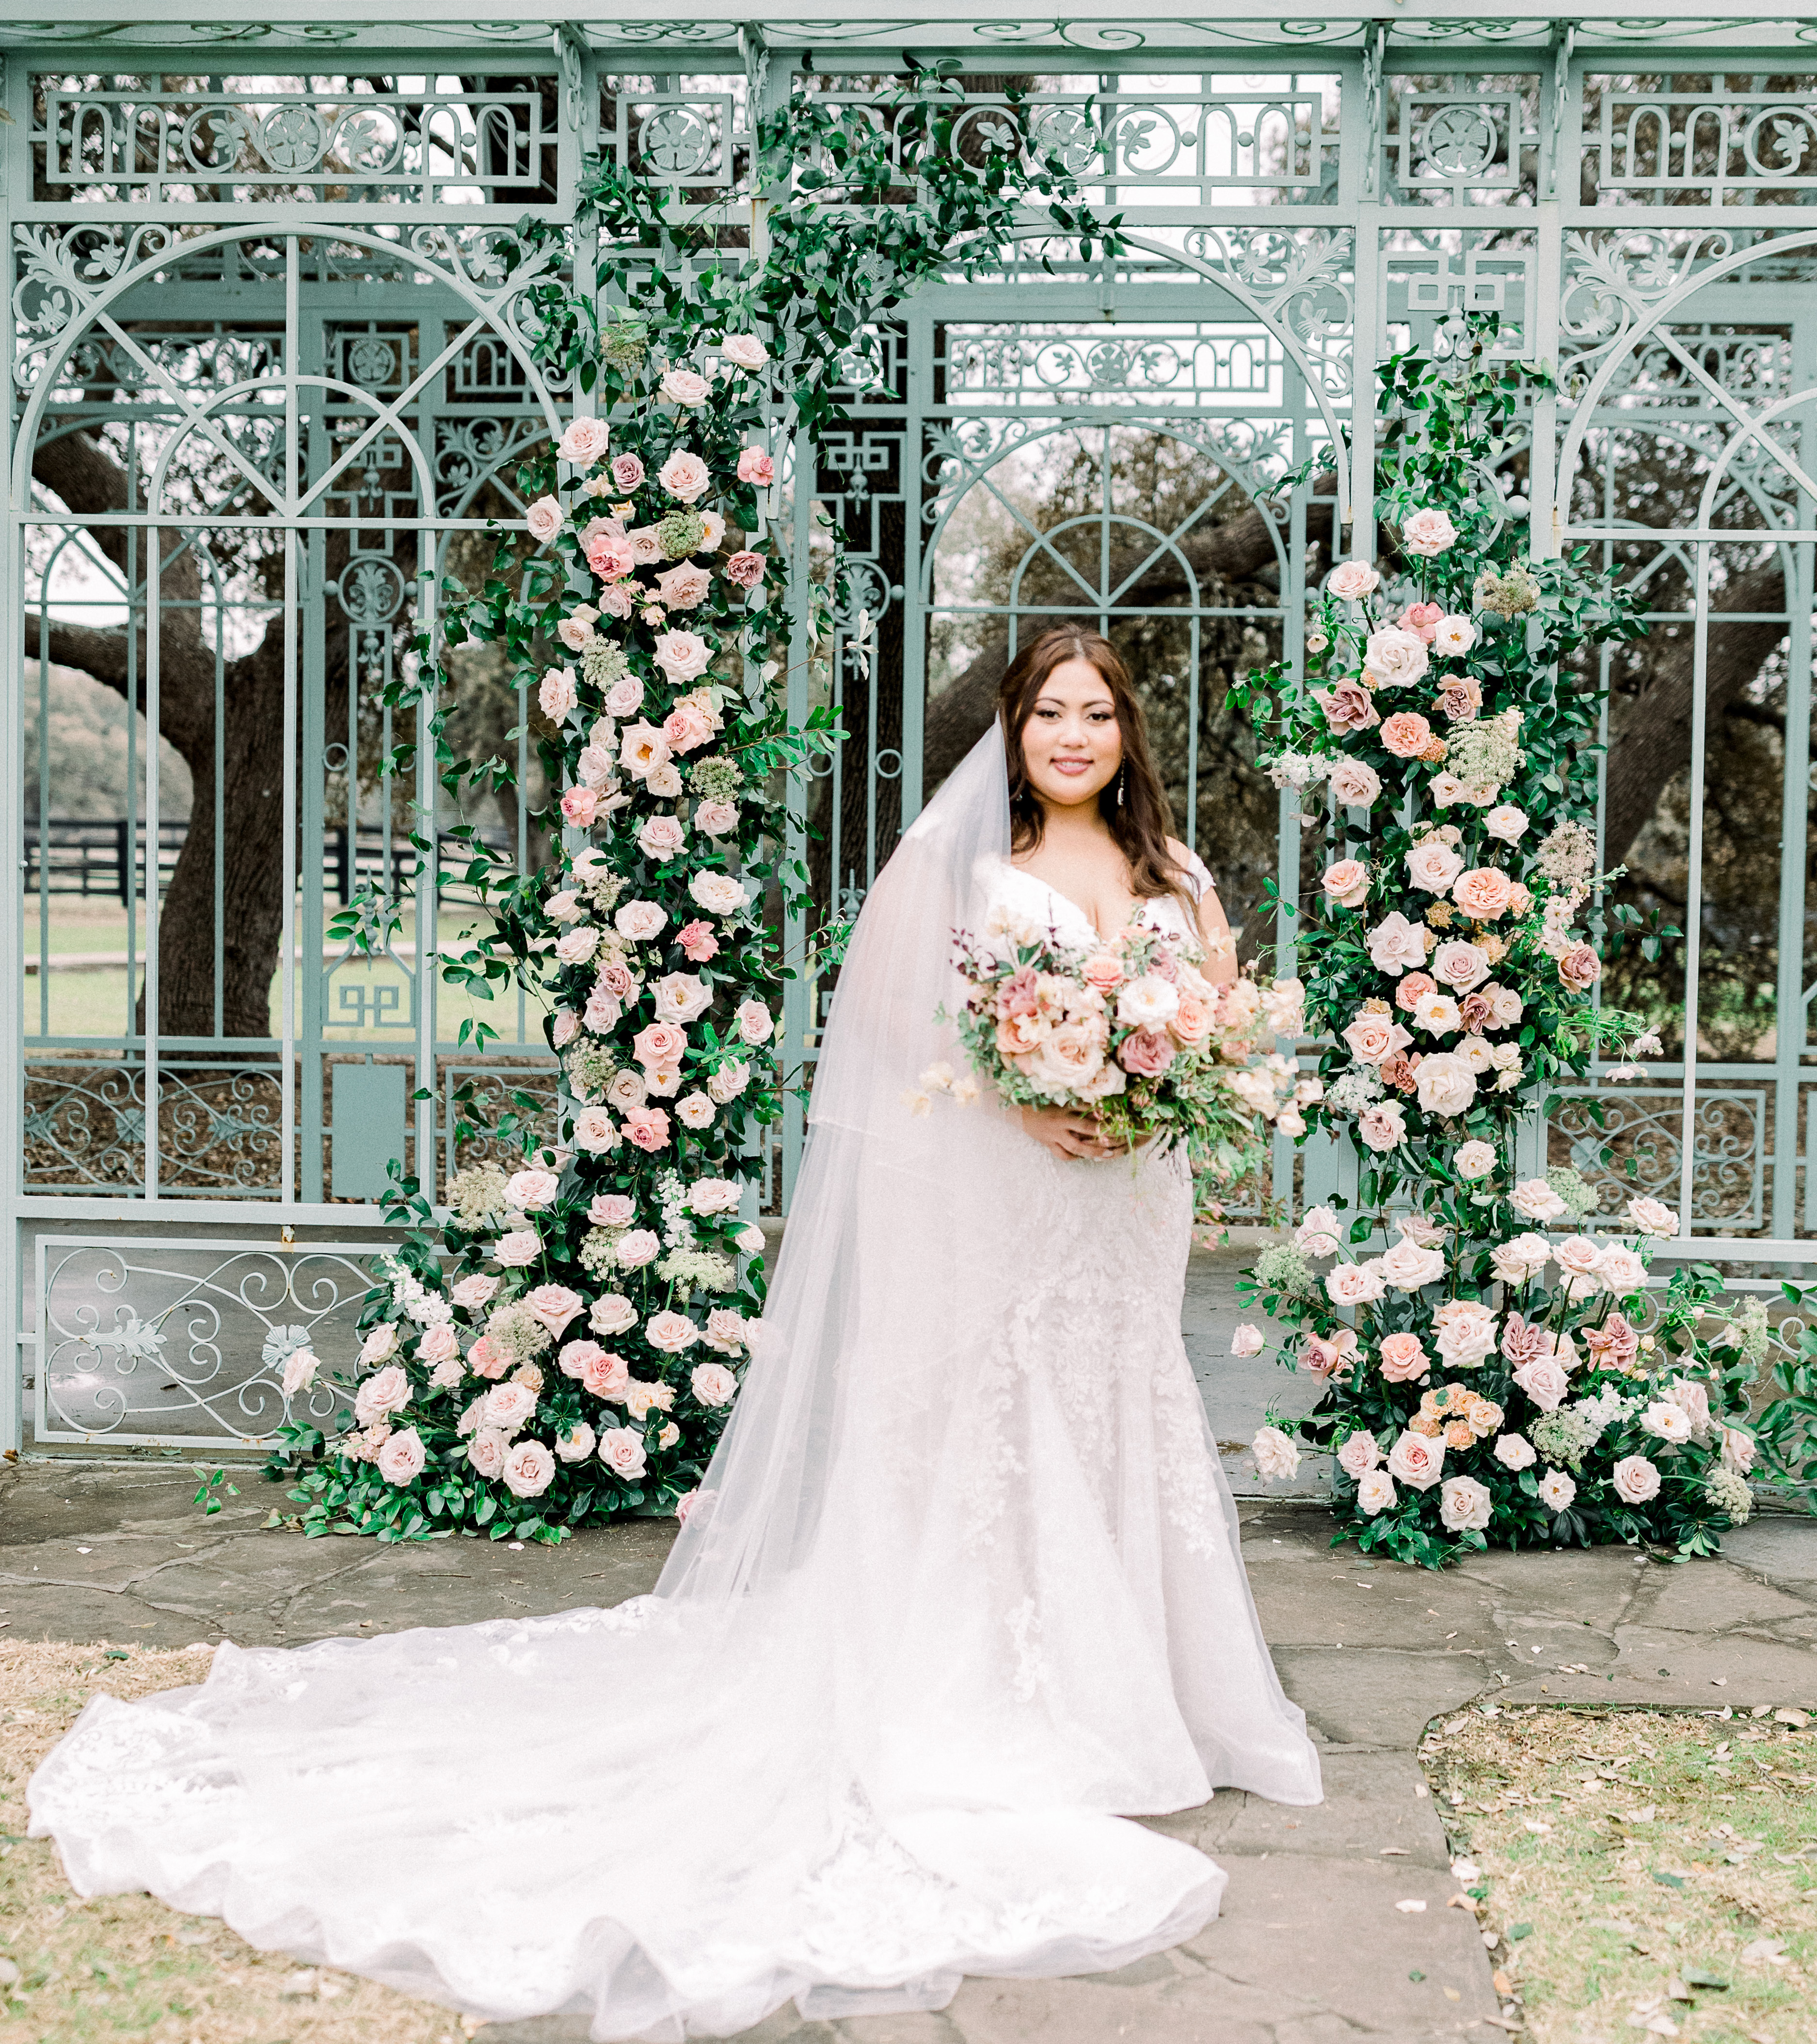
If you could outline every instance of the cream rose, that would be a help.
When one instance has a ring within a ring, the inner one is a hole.
[[[695,1366],[690,1375],[690,1388],[697,1403],[715,1409],[731,1404],[736,1393],[739,1382],[733,1372],[720,1363],[708,1362]]]
[[[1423,924],[1409,923],[1404,915],[1394,911],[1368,932],[1366,943],[1372,962],[1378,970],[1397,975],[1408,968],[1423,966],[1426,959],[1426,930]]]
[[[1477,1077],[1466,1060],[1454,1052],[1436,1051],[1422,1058],[1415,1075],[1419,1104],[1424,1112],[1452,1117],[1466,1112],[1477,1096]]]
[[[1397,1101],[1377,1102],[1365,1108],[1358,1119],[1358,1132],[1365,1143],[1372,1150],[1382,1154],[1399,1146],[1404,1139],[1406,1131],[1404,1112]]]
[[[1448,514],[1441,509],[1431,508],[1417,510],[1401,524],[1402,541],[1410,551],[1425,558],[1434,557],[1448,549],[1457,540],[1457,532]]]
[[[1460,1146],[1454,1155],[1453,1164],[1458,1178],[1467,1182],[1476,1182],[1488,1175],[1495,1167],[1498,1155],[1493,1146],[1485,1141],[1472,1140]]]
[[[1544,1178],[1535,1178],[1517,1183],[1511,1196],[1511,1203],[1518,1214],[1531,1221],[1545,1222],[1556,1219],[1567,1211],[1565,1201]]]
[[[1366,1473],[1359,1481],[1357,1496],[1358,1508],[1367,1516],[1373,1516],[1393,1506],[1396,1500],[1397,1493],[1392,1477],[1385,1469],[1375,1469]]]
[[[1657,1200],[1644,1197],[1635,1197],[1627,1202],[1626,1212],[1632,1224],[1648,1235],[1661,1237],[1676,1237],[1678,1231],[1678,1216],[1673,1209]]]
[[[1381,1274],[1387,1285],[1400,1291],[1412,1293],[1442,1278],[1446,1264],[1441,1250],[1423,1247],[1404,1238],[1390,1247],[1378,1260]]]
[[[1638,1504],[1648,1501],[1658,1493],[1661,1481],[1660,1471],[1649,1458],[1637,1454],[1627,1457],[1615,1464],[1610,1471],[1609,1481],[1617,1496],[1628,1504]]]
[[[1408,852],[1404,859],[1412,886],[1435,895],[1443,895],[1463,870],[1463,861],[1458,853],[1441,839],[1435,836],[1426,839]]]
[[[1342,1307],[1373,1302],[1383,1297],[1386,1284],[1381,1274],[1373,1262],[1367,1263],[1339,1263],[1327,1274],[1323,1281],[1327,1295],[1333,1304]]]
[[[1517,843],[1530,827],[1530,820],[1527,813],[1514,804],[1500,804],[1488,810],[1483,819],[1485,830],[1490,837],[1510,843]]]
[[[1258,1475],[1265,1480],[1292,1477],[1297,1471],[1300,1458],[1297,1446],[1281,1430],[1266,1425],[1258,1429],[1251,1443]]]
[[[1537,1485],[1538,1493],[1542,1503],[1556,1513],[1567,1510],[1575,1499],[1577,1488],[1573,1479],[1562,1471],[1549,1470]]]
[[[1331,572],[1325,586],[1327,594],[1341,601],[1358,601],[1375,590],[1381,580],[1378,571],[1365,562],[1354,560],[1341,563]]]
[[[1512,1373],[1513,1381],[1519,1384],[1535,1404],[1546,1411],[1557,1410],[1569,1389],[1568,1375],[1561,1363],[1553,1356],[1542,1355],[1524,1362]]]
[[[1373,1434],[1364,1431],[1350,1434],[1336,1453],[1337,1464],[1354,1478],[1360,1478],[1377,1466],[1382,1459],[1381,1449]]]
[[[1345,806],[1366,809],[1373,806],[1381,793],[1381,782],[1377,772],[1366,763],[1346,759],[1339,761],[1331,768],[1328,785],[1337,801]]]
[[[1509,1470],[1515,1471],[1533,1466],[1537,1460],[1537,1451],[1525,1437],[1517,1433],[1504,1433],[1496,1438],[1492,1451],[1496,1459]]]
[[[565,513],[560,502],[554,497],[546,495],[534,501],[527,509],[524,522],[530,536],[540,545],[547,545],[560,531],[565,521]]]
[[[730,875],[712,870],[695,872],[690,882],[690,894],[697,905],[716,916],[728,916],[735,914],[747,905],[751,897],[744,885]]]
[[[1429,655],[1425,641],[1416,632],[1390,626],[1368,636],[1364,655],[1366,667],[1381,686],[1408,685],[1420,679],[1428,671]]]
[[[573,419],[565,428],[559,442],[559,459],[577,467],[590,467],[605,457],[609,440],[606,424],[595,417],[582,416]]]
[[[1479,1480],[1466,1476],[1455,1476],[1445,1481],[1441,1491],[1441,1520],[1447,1528],[1454,1531],[1486,1529],[1490,1522],[1492,1502],[1491,1493]]]
[[[659,634],[655,640],[655,659],[672,683],[678,685],[697,678],[706,670],[713,655],[705,639],[691,632],[678,631]]]

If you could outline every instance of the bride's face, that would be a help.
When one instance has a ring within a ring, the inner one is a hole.
[[[1093,664],[1082,658],[1059,663],[1048,676],[1020,732],[1028,783],[1045,805],[1069,809],[1094,801],[1116,774],[1122,762],[1122,743],[1112,690]]]

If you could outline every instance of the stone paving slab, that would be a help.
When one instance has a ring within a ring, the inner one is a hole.
[[[1304,1498],[1240,1504],[1244,1559],[1277,1666],[1320,1745],[1326,1800],[1304,1810],[1225,1790],[1202,1808],[1150,1821],[1208,1851],[1230,1874],[1220,1915],[1197,1939],[1111,1976],[1031,1982],[968,1981],[944,2012],[804,2023],[789,2006],[745,2034],[749,2044],[1416,2044],[1502,2036],[1489,1961],[1468,1912],[1448,1908],[1450,1846],[1414,1750],[1431,1720],[1470,1700],[1711,1709],[1817,1702],[1817,1518],[1760,1518],[1727,1538],[1722,1559],[1674,1566],[1625,1548],[1478,1556],[1440,1577],[1331,1546],[1329,1516]],[[156,1466],[106,1470],[34,1462],[0,1471],[0,1637],[174,1645],[225,1638],[259,1646],[619,1602],[653,1583],[673,1532],[659,1521],[583,1535],[553,1551],[466,1539],[390,1548],[336,1536],[313,1541],[261,1524],[280,1493],[248,1471],[225,1511],[206,1519],[193,1504],[194,1475]],[[577,2017],[486,2027],[482,2044],[580,2044],[586,2024]]]

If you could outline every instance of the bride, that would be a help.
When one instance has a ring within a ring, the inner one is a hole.
[[[1321,1800],[1318,1756],[1272,1667],[1241,1562],[1236,1516],[1179,1331],[1192,1205],[1185,1161],[1165,1145],[1115,1155],[1080,1115],[918,1095],[916,1075],[956,1048],[935,1011],[958,986],[947,963],[952,931],[1038,924],[1109,936],[1138,916],[1198,935],[1212,977],[1234,972],[1224,920],[1204,867],[1174,840],[1127,670],[1103,639],[1051,631],[1022,652],[1004,680],[998,720],[908,832],[868,898],[842,970],[816,1078],[809,1143],[757,1354],[737,1410],[654,1594],[619,1607],[273,1650],[219,1647],[208,1682],[129,1704],[97,1696],[31,1781],[32,1835],[54,1835],[79,1892],[147,1889],[181,1910],[221,1916],[244,1937],[496,2020],[584,2014],[594,2039],[736,2034],[793,1996],[805,2018],[944,2007],[965,1973],[1027,1977],[1108,1970],[1193,1935],[1216,1914],[1226,1874],[1194,1849],[1127,1819],[1198,1806],[1225,1785],[1296,1806]]]

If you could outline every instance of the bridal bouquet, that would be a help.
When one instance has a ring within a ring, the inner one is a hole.
[[[1116,937],[1081,947],[1031,919],[999,907],[982,938],[956,933],[954,966],[971,989],[955,1020],[975,1078],[939,1064],[922,1075],[923,1087],[969,1101],[986,1082],[1011,1105],[1065,1105],[1090,1113],[1111,1139],[1132,1144],[1153,1135],[1185,1144],[1192,1162],[1200,1217],[1222,1218],[1221,1194],[1262,1161],[1262,1124],[1272,1122],[1292,1135],[1304,1127],[1298,1109],[1316,1096],[1320,1082],[1300,1079],[1294,1059],[1273,1052],[1274,1037],[1300,1033],[1303,989],[1295,979],[1213,985],[1202,975],[1203,949],[1136,920]]]

